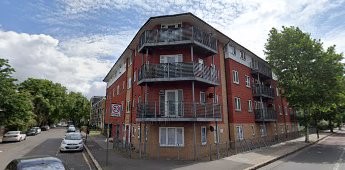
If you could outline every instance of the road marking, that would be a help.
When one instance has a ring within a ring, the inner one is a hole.
[[[86,157],[85,153],[83,151],[82,153],[83,157],[89,167],[90,170],[92,170],[91,166],[89,162]]]
[[[333,168],[333,170],[338,170],[342,161],[343,161],[343,157],[345,152],[345,147],[344,149],[343,147],[342,152],[337,162]]]

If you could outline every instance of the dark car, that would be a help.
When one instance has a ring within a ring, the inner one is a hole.
[[[37,156],[33,157],[26,157],[13,160],[6,166],[5,170],[15,170],[34,169],[39,169],[43,170],[47,169],[52,170],[68,170],[67,166],[59,159],[55,157],[49,156]]]
[[[51,128],[47,125],[41,127],[42,131],[46,131],[50,129]]]
[[[32,128],[28,130],[26,134],[28,135],[26,136],[34,136],[38,134],[38,130],[36,128]]]

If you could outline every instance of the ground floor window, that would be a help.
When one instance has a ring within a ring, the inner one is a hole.
[[[243,127],[241,126],[236,126],[237,134],[237,139],[239,140],[243,140]]]
[[[266,126],[264,125],[260,125],[260,128],[261,136],[266,136],[267,132],[266,134]]]
[[[206,138],[207,131],[205,126],[202,126],[201,129],[201,141],[202,145],[206,145],[207,141],[207,136]]]
[[[160,146],[184,146],[184,128],[182,127],[160,127],[159,130],[159,136]]]

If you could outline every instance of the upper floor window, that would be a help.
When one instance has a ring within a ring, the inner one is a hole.
[[[133,82],[137,81],[136,80],[136,73],[137,75],[136,71],[134,71],[133,78]]]
[[[252,112],[253,108],[252,110],[252,101],[250,100],[248,100],[248,112]]]
[[[174,55],[160,55],[160,63],[172,63],[181,62],[183,61],[183,57],[182,54],[178,54]]]
[[[117,89],[117,95],[119,95],[119,92],[120,88],[118,84]]]
[[[129,113],[130,111],[131,105],[131,101],[129,99],[126,104],[126,113]]]
[[[240,98],[239,97],[235,97],[235,110],[237,111],[241,111],[241,105]]]
[[[238,71],[234,70],[233,71],[233,82],[237,84],[239,84],[239,78]]]
[[[122,87],[123,91],[125,88],[125,81],[123,81],[122,85],[123,89]]]
[[[251,80],[249,76],[246,75],[245,77],[246,87],[250,87],[250,80]]]
[[[245,52],[241,50],[240,53],[240,58],[245,61],[246,61],[246,57]]]
[[[200,103],[206,103],[206,96],[205,92],[200,92]]]
[[[230,45],[229,48],[229,53],[235,55],[236,55],[236,51],[235,47]]]

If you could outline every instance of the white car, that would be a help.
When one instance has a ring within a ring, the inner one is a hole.
[[[82,136],[81,133],[77,132],[73,132],[71,133],[67,133],[65,137],[63,139],[60,146],[60,152],[69,151],[82,151],[84,149]]]
[[[4,134],[2,141],[3,142],[8,142],[19,141],[17,142],[24,140],[26,140],[26,136],[25,132],[24,134],[20,131],[8,131],[8,132]]]
[[[68,133],[72,132],[76,132],[76,128],[74,127],[68,127],[67,132]]]

